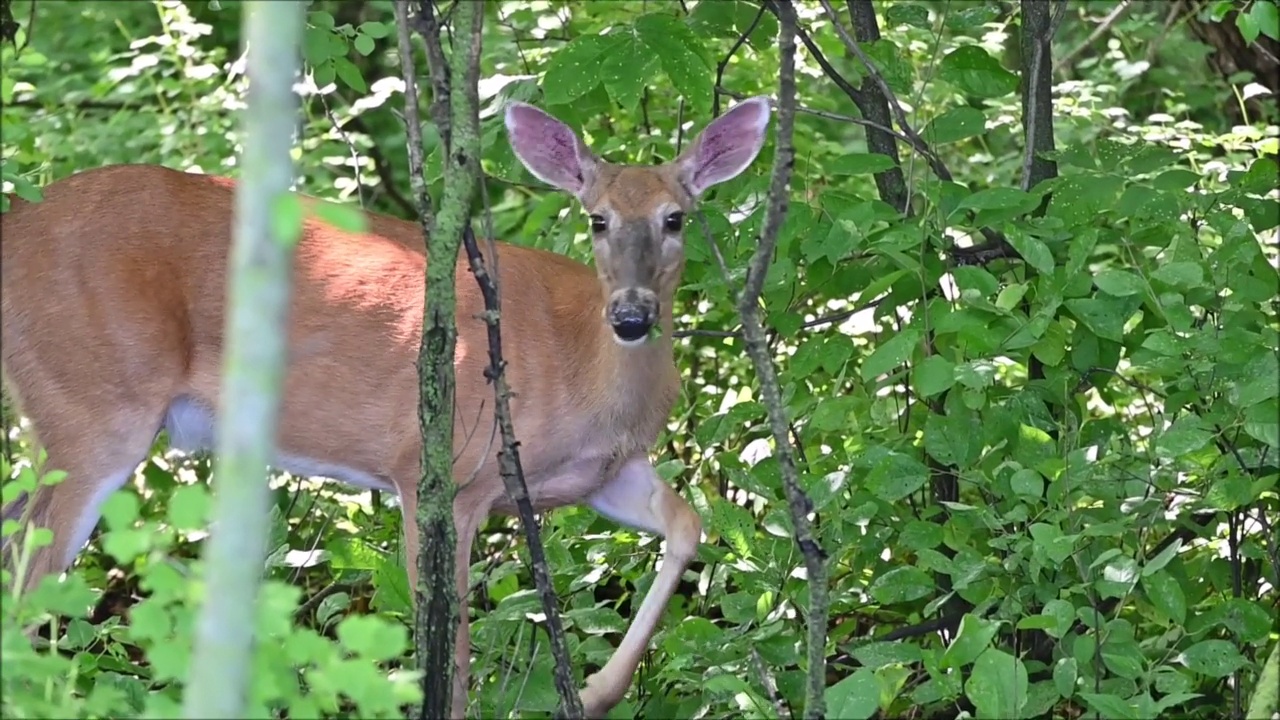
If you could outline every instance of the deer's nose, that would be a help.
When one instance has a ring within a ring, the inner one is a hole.
[[[617,339],[624,344],[637,343],[645,338],[656,321],[658,310],[656,297],[649,293],[631,291],[620,293],[610,301],[607,314],[607,319]]]

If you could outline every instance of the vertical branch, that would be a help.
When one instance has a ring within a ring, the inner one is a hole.
[[[247,72],[250,82],[243,120],[245,145],[239,159],[242,175],[235,194],[235,228],[230,260],[220,410],[217,426],[217,482],[214,489],[213,532],[205,553],[205,597],[197,620],[195,641],[182,711],[187,718],[244,718],[250,687],[258,591],[267,541],[268,490],[265,471],[273,456],[285,367],[293,250],[301,224],[288,229],[294,235],[285,237],[273,218],[299,199],[289,192],[293,179],[291,151],[298,102],[292,87],[299,66],[303,16],[298,3],[252,2],[244,4],[243,26],[248,48]]]
[[[770,355],[760,315],[759,302],[768,268],[788,207],[789,185],[794,162],[793,138],[796,100],[795,65],[796,11],[789,0],[778,0],[774,3],[780,22],[780,70],[775,155],[767,206],[760,240],[749,265],[746,282],[739,304],[745,345],[760,381],[762,397],[767,408],[777,456],[797,542],[803,554],[809,583],[810,603],[808,615],[808,661],[804,717],[817,719],[825,716],[825,654],[828,608],[828,576],[825,553],[816,540],[810,517],[813,504],[800,486],[786,413],[776,372]]]
[[[419,579],[415,590],[417,647],[420,666],[424,671],[422,718],[446,717],[452,705],[453,659],[460,608],[455,582],[457,537],[453,517],[453,503],[456,492],[452,471],[455,380],[453,364],[457,339],[455,271],[461,235],[469,217],[471,201],[479,176],[478,152],[479,135],[476,121],[466,122],[467,88],[474,97],[479,73],[481,3],[463,3],[457,10],[457,22],[468,29],[457,37],[453,73],[446,67],[432,5],[429,1],[420,3],[414,25],[423,35],[433,83],[433,114],[444,148],[444,188],[438,213],[432,217],[422,165],[421,123],[417,103],[406,104],[407,131],[410,139],[411,176],[428,252],[422,334],[417,362],[419,378],[419,427],[422,440],[420,481],[417,491],[417,518],[407,519],[416,523],[420,541],[419,556],[408,560],[417,563]],[[409,47],[407,0],[398,0],[396,10],[402,48]],[[410,58],[402,58],[406,87],[417,82]]]
[[[505,378],[500,326],[500,295],[494,277],[490,275],[469,223],[464,230],[463,241],[472,272],[481,291],[485,306],[484,320],[488,326],[489,364],[484,374],[494,385],[496,418],[501,432],[502,446],[499,453],[500,471],[507,492],[516,505],[529,548],[533,575],[546,619],[554,660],[554,678],[562,705],[562,717],[582,719],[584,710],[573,679],[571,662],[558,609],[558,600],[551,582],[538,524],[531,505],[523,472],[509,406],[511,392]]]
[[[901,166],[896,137],[882,130],[867,126],[866,135],[868,149],[872,152],[886,155],[894,161],[894,168],[873,175],[881,198],[905,216],[911,215],[910,200]],[[854,100],[865,119],[884,127],[891,126],[892,120],[887,97],[868,75]],[[881,39],[874,8],[870,0],[848,0],[847,4],[856,40],[861,43],[874,42]]]

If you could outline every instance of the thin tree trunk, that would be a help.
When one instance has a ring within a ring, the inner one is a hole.
[[[294,237],[281,237],[272,220],[282,199],[288,199],[294,173],[290,154],[298,104],[293,90],[303,26],[302,5],[289,2],[246,2],[242,21],[249,51],[247,65],[250,85],[244,119],[244,150],[239,159],[242,175],[236,191],[236,221],[231,257],[220,412],[218,417],[212,533],[205,552],[205,598],[197,621],[195,642],[184,698],[184,715],[188,718],[246,718],[259,585],[268,532],[268,491],[266,469],[273,457],[286,355],[286,320],[291,290]]]

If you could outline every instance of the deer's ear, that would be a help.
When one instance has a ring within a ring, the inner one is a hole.
[[[571,128],[540,109],[526,103],[511,102],[505,110],[505,123],[512,148],[523,165],[538,179],[578,196],[582,193],[596,162],[595,157]]]
[[[763,145],[771,112],[768,99],[761,95],[738,103],[708,125],[677,161],[683,181],[695,195],[700,195],[712,186],[736,177],[754,161]]]

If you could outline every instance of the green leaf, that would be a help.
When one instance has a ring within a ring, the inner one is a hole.
[[[871,469],[862,481],[863,487],[874,496],[886,502],[895,503],[920,489],[928,480],[928,471],[924,464],[913,456],[876,446],[854,460],[856,467]]]
[[[955,383],[955,364],[941,355],[930,355],[915,367],[912,380],[917,393],[923,397],[929,397],[950,389]]]
[[[1064,307],[1098,337],[1117,342],[1123,342],[1123,326],[1132,314],[1140,300],[1132,298],[1095,297],[1097,298],[1077,298],[1064,301]]]
[[[985,116],[976,108],[962,106],[951,109],[936,117],[924,129],[920,135],[935,146],[956,142],[985,133]]]
[[[1002,187],[981,190],[961,200],[957,207],[983,210],[990,209],[1005,209],[1023,206],[1033,199],[1031,195],[1019,189]]]
[[[1021,468],[1010,477],[1010,486],[1014,493],[1019,496],[1034,499],[1038,499],[1042,497],[1044,490],[1044,482],[1039,473],[1032,469],[1026,468]]]
[[[171,494],[168,507],[168,518],[175,527],[182,530],[197,530],[206,527],[209,509],[211,505],[209,493],[204,485],[179,485]]]
[[[1155,442],[1156,456],[1169,460],[1177,459],[1181,456],[1197,451],[1210,442],[1213,436],[1212,432],[1204,427],[1204,422],[1196,415],[1184,415],[1178,419],[1167,429],[1160,433]]]
[[[892,158],[886,155],[878,153],[846,153],[833,162],[829,168],[829,173],[833,175],[854,175],[879,173],[893,168],[896,166]]]
[[[964,689],[966,695],[973,703],[977,711],[977,717],[988,718],[1019,718],[1028,697],[1029,683],[1026,668],[1020,659],[996,648],[989,648],[976,660]]]
[[[982,449],[982,434],[974,431],[977,422],[975,417],[963,412],[958,414],[939,415],[931,412],[926,421],[924,432],[924,445],[927,453],[941,463],[955,466],[960,469],[967,469],[978,459]]]
[[[1252,14],[1242,13],[1238,13],[1236,17],[1235,23],[1247,45],[1255,42],[1260,33],[1261,29],[1256,19]]]
[[[368,56],[375,50],[375,42],[373,38],[364,34],[357,34],[353,42],[353,46],[361,55]]]
[[[1280,402],[1272,398],[1250,406],[1245,413],[1243,428],[1246,433],[1257,440],[1276,449],[1280,449]]]
[[[1053,668],[1053,680],[1055,688],[1063,699],[1071,699],[1075,693],[1075,687],[1078,676],[1078,662],[1073,658],[1059,658]]]
[[[294,246],[301,237],[304,210],[301,201],[295,193],[285,192],[276,196],[271,204],[271,228],[274,239],[285,246]]]
[[[393,26],[386,23],[371,21],[365,21],[358,27],[358,31],[373,38],[380,39],[386,37],[392,32]]]
[[[611,97],[627,110],[634,110],[639,102],[646,84],[652,77],[658,66],[658,56],[639,40],[635,35],[625,33],[620,40],[616,48],[605,57],[600,67],[600,74],[606,89]]]
[[[1017,89],[1018,77],[1002,67],[999,61],[980,47],[973,45],[965,45],[949,53],[942,59],[939,74],[942,79],[954,85],[963,93],[978,98],[996,98],[1012,93]]]
[[[1242,667],[1248,662],[1230,641],[1213,639],[1199,642],[1182,653],[1177,659],[1189,669],[1200,674],[1215,678],[1226,677]]]
[[[656,12],[638,17],[634,25],[636,33],[657,57],[665,73],[675,88],[689,103],[697,114],[708,114],[711,107],[714,81],[713,68],[708,64],[707,52],[699,38],[680,19],[668,13]]]
[[[1101,713],[1101,716],[1109,719],[1126,720],[1132,719],[1136,720],[1141,717],[1136,708],[1125,700],[1115,695],[1086,692],[1078,694],[1097,712]]]
[[[1054,270],[1054,261],[1053,254],[1045,243],[1039,239],[1029,234],[1018,232],[1009,232],[1007,236],[1008,242],[1022,257],[1025,261],[1039,272],[1045,275],[1052,275]]]
[[[1123,270],[1113,270],[1104,270],[1094,277],[1094,284],[1102,291],[1112,296],[1121,297],[1143,293],[1146,288],[1142,279],[1133,273]]]
[[[1150,274],[1153,279],[1181,289],[1189,289],[1203,286],[1205,281],[1203,268],[1199,263],[1188,261],[1175,261],[1160,266]]]
[[[1183,190],[1196,184],[1201,179],[1199,174],[1183,168],[1176,168],[1164,172],[1151,181],[1151,186],[1157,190],[1170,191]]]
[[[1045,627],[1049,634],[1056,638],[1062,638],[1071,628],[1075,618],[1075,608],[1070,602],[1059,598],[1055,598],[1048,601],[1041,612],[1041,615],[1051,620],[1051,624]]]
[[[935,590],[934,581],[928,573],[914,566],[899,566],[877,577],[868,589],[868,593],[880,604],[887,605],[909,602],[928,596]]]
[[[1261,33],[1274,40],[1280,40],[1280,8],[1271,0],[1255,0],[1250,10],[1249,14]]]
[[[321,199],[312,199],[310,208],[318,218],[327,224],[345,232],[356,233],[363,233],[367,231],[367,218],[364,212],[358,207],[336,203]]]
[[[945,649],[939,666],[944,669],[959,668],[973,662],[985,651],[989,648],[1000,626],[999,622],[986,620],[971,613],[966,613],[962,618],[955,640]]]
[[[913,4],[899,3],[891,4],[885,11],[885,20],[886,26],[900,25],[904,24],[924,29],[931,29],[931,25],[926,8]]]
[[[1176,555],[1182,547],[1182,543],[1180,539],[1176,539],[1159,553],[1145,562],[1142,569],[1142,576],[1146,577],[1164,568]]]
[[[824,695],[828,717],[853,720],[864,720],[871,717],[879,710],[880,687],[874,671],[868,668],[861,668],[825,690]]]
[[[1185,595],[1180,584],[1165,570],[1161,570],[1141,579],[1141,586],[1146,597],[1159,612],[1169,619],[1174,626],[1182,626],[1185,622],[1187,609]]]
[[[552,105],[570,103],[588,93],[598,85],[602,78],[599,68],[605,53],[610,52],[618,45],[619,36],[582,35],[574,39],[555,52],[550,58],[542,84],[546,103]]]
[[[864,381],[870,381],[880,375],[888,373],[908,359],[917,346],[922,335],[921,331],[914,329],[905,329],[879,346],[863,363],[860,373]]]

